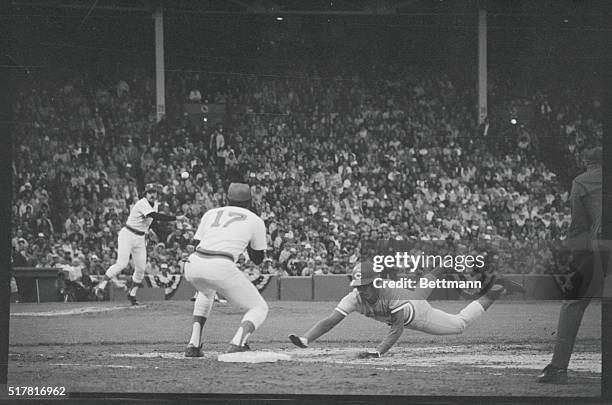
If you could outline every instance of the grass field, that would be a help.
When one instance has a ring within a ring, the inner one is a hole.
[[[65,386],[68,392],[202,393],[424,395],[582,396],[601,396],[601,305],[596,301],[587,309],[570,369],[570,384],[566,386],[536,384],[534,378],[550,359],[560,302],[556,301],[528,302],[498,302],[462,335],[445,337],[431,336],[406,329],[397,346],[380,359],[358,360],[355,353],[375,346],[386,334],[388,326],[353,313],[336,328],[306,349],[297,349],[287,339],[288,333],[301,332],[334,309],[334,302],[271,302],[267,320],[251,339],[251,347],[256,350],[268,350],[290,354],[293,360],[263,364],[222,363],[216,360],[217,353],[224,352],[243,314],[226,304],[216,305],[205,328],[204,341],[205,358],[186,359],[181,356],[191,331],[191,302],[166,301],[146,303],[143,307],[129,307],[124,302],[88,303],[14,304],[11,308],[9,362],[9,385]],[[432,306],[457,313],[466,301],[432,302]]]

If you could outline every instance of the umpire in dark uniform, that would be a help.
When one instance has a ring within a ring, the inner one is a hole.
[[[575,271],[571,280],[573,288],[566,295],[560,311],[553,357],[551,361],[537,378],[539,383],[566,384],[568,380],[567,370],[577,334],[585,310],[593,297],[601,294],[605,267],[603,261],[606,257],[597,250],[597,240],[601,240],[602,194],[602,147],[597,147],[586,151],[585,155],[586,171],[573,180],[570,198],[571,208],[571,223],[568,231],[567,244],[572,253],[572,260],[570,265]]]

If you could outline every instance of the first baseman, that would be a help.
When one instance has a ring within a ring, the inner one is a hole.
[[[130,288],[128,294],[128,298],[133,305],[139,305],[136,296],[138,288],[142,286],[144,275],[147,257],[145,236],[154,220],[163,221],[185,220],[187,218],[182,215],[177,216],[160,213],[158,211],[157,191],[158,187],[156,184],[150,183],[145,186],[145,197],[137,201],[131,209],[126,224],[118,233],[117,256],[117,262],[106,271],[103,281],[100,282],[96,288],[96,295],[100,295],[109,280],[117,276],[129,263],[130,255],[132,256],[134,267],[134,271]]]
[[[264,222],[260,217],[248,209],[251,201],[250,187],[246,184],[231,183],[228,190],[226,206],[209,210],[204,215],[194,237],[198,242],[196,250],[189,258],[185,266],[185,278],[198,290],[193,311],[194,318],[191,337],[185,352],[185,357],[202,357],[201,333],[204,325],[211,312],[217,290],[233,305],[247,309],[239,327],[231,341],[228,352],[238,352],[250,350],[247,341],[250,336],[266,319],[269,307],[257,289],[237,267],[235,263],[240,255],[246,249],[250,259],[256,264],[261,264],[264,259],[264,253],[267,248],[266,229]]]

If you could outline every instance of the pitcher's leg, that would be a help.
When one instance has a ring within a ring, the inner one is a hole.
[[[104,279],[96,286],[96,290],[104,290],[109,280],[116,277],[122,270],[128,266],[133,243],[133,239],[124,228],[118,233],[117,252],[117,258],[116,263],[109,267],[105,273]]]
[[[146,263],[146,244],[143,238],[142,243],[140,243],[132,249],[132,255],[134,266],[134,272],[132,276],[132,284],[130,290],[128,294],[130,300],[133,304],[137,303],[136,300],[136,295],[138,288],[142,286],[142,282],[144,278],[145,269]]]

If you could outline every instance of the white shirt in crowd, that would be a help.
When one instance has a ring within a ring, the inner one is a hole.
[[[202,100],[202,96],[199,90],[195,89],[193,90],[191,90],[189,96],[190,101],[196,102],[200,102]]]

